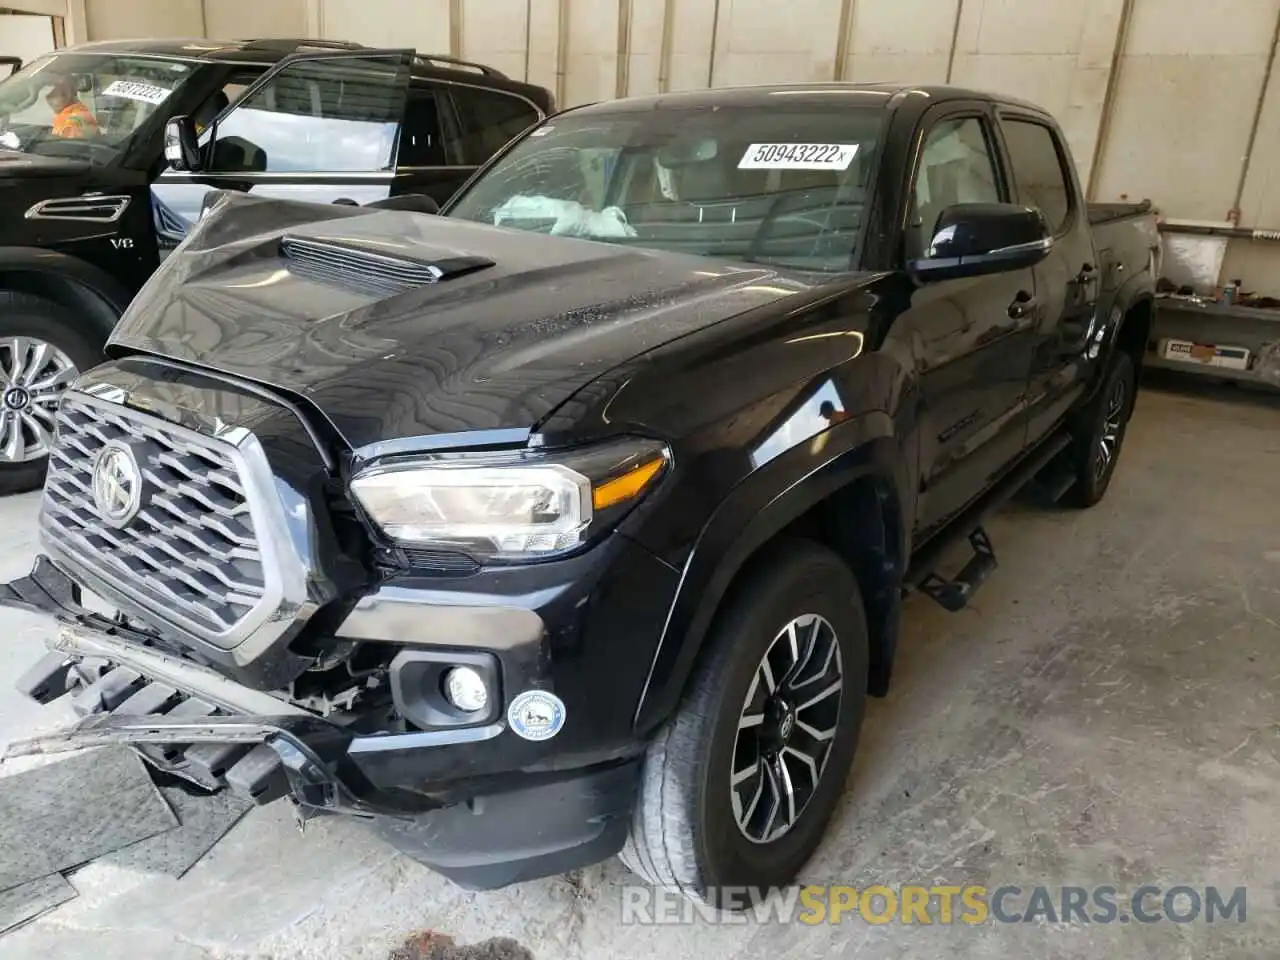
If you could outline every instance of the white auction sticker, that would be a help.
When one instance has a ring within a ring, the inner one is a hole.
[[[165,88],[144,83],[132,81],[116,80],[102,91],[104,96],[115,96],[155,104],[160,104],[169,96],[172,91]]]
[[[847,170],[858,150],[858,144],[786,143],[753,143],[748,146],[738,165],[738,169],[799,169],[822,170]]]

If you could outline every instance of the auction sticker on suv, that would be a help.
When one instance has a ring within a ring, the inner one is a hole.
[[[753,143],[748,146],[738,165],[738,169],[787,169],[844,170],[848,168],[857,153],[858,144],[800,143]]]

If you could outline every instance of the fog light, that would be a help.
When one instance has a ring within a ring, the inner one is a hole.
[[[477,712],[487,707],[489,694],[484,679],[476,670],[466,666],[451,668],[445,676],[444,690],[446,698],[452,705],[465,712]]]

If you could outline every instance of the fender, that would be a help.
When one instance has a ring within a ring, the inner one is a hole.
[[[1130,321],[1129,312],[1143,301],[1154,301],[1154,279],[1150,269],[1146,268],[1129,277],[1114,293],[1104,315],[1101,306],[1098,312],[1103,318],[1101,331],[1104,335],[1099,343],[1100,355],[1088,390],[1080,405],[1090,402],[1102,385],[1104,373],[1108,368],[1126,323]]]
[[[894,548],[900,565],[909,554],[909,524],[904,519],[913,503],[906,455],[889,413],[877,411],[857,416],[818,435],[828,439],[815,459],[812,443],[800,445],[744,479],[719,506],[703,528],[684,567],[637,709],[634,726],[643,733],[664,721],[677,704],[721,602],[735,576],[758,549],[823,500],[862,477],[873,476],[896,493]]]
[[[42,275],[49,278],[54,285],[64,293],[62,298],[52,297],[68,307],[82,310],[101,331],[105,341],[133,297],[124,285],[100,268],[75,256],[51,250],[23,247],[0,247],[0,273],[17,272]]]

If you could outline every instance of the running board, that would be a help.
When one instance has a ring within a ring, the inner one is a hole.
[[[967,508],[940,533],[925,543],[915,556],[904,581],[929,596],[949,611],[955,612],[964,608],[997,565],[994,548],[982,524],[988,516],[1011,499],[1031,481],[1073,441],[1064,429],[1044,442],[1030,453],[989,491]],[[962,539],[967,539],[973,554],[956,578],[948,578],[935,571],[942,557]]]
[[[935,572],[928,573],[917,587],[949,611],[956,612],[964,608],[989,575],[998,565],[989,537],[983,528],[979,527],[970,533],[969,540],[974,554],[955,578],[948,579]]]

